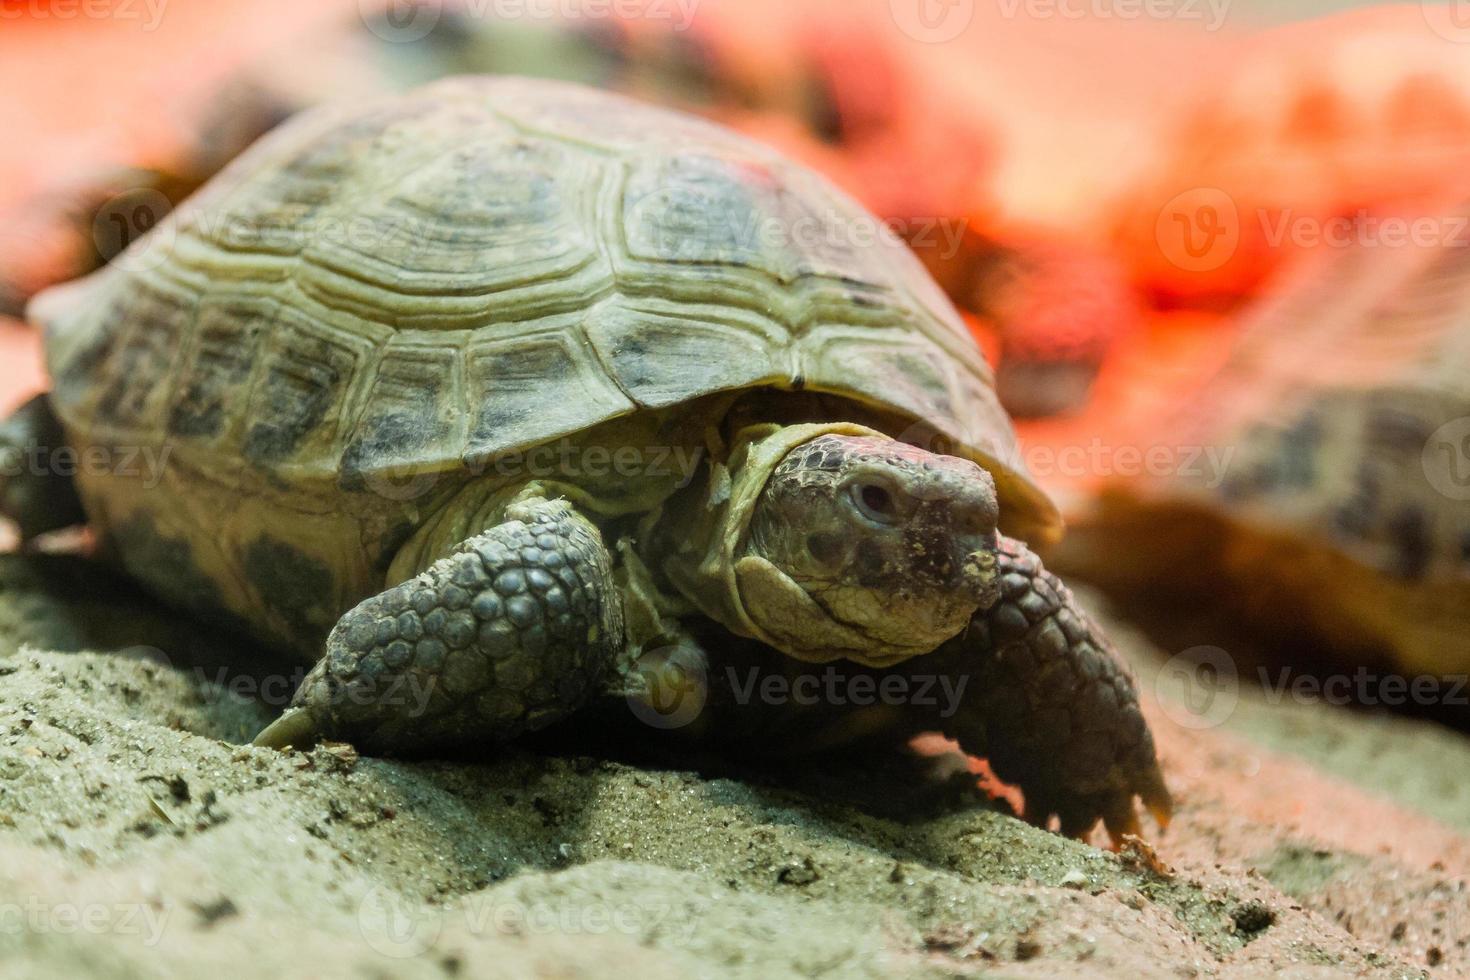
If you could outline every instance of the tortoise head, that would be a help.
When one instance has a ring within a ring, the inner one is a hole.
[[[974,462],[936,454],[883,437],[824,435],[794,448],[777,466],[756,503],[741,581],[746,614],[771,637],[791,640],[790,654],[820,650],[880,666],[930,651],[963,629],[977,609],[990,607],[999,594],[994,570],[999,508],[994,478]]]

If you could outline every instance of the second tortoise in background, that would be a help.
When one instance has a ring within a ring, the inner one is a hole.
[[[1139,436],[1139,444],[1209,451],[1225,464],[1218,473],[1197,469],[1109,483],[1087,511],[1078,516],[1057,563],[1139,604],[1182,595],[1222,612],[1275,652],[1325,651],[1337,664],[1389,668],[1413,675],[1462,675],[1470,671],[1470,242],[1466,208],[1460,206],[1432,222],[1446,233],[1434,244],[1389,248],[1364,242],[1350,248],[1323,248],[1308,256],[1255,308],[1225,366],[1172,416]],[[1452,712],[1470,719],[1463,705]]]

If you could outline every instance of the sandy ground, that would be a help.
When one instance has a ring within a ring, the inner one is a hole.
[[[1221,729],[1192,730],[1157,669],[1158,655],[1123,624],[1112,628],[1140,668],[1155,723],[1182,812],[1157,844],[1159,866],[1133,851],[1115,854],[1028,827],[985,800],[957,756],[806,761],[781,771],[708,758],[633,759],[595,734],[461,761],[411,764],[355,757],[343,749],[286,755],[241,745],[272,711],[246,695],[275,665],[195,631],[79,559],[0,557],[0,973],[10,976],[807,976],[1207,977],[1461,976],[1470,960],[1469,744],[1432,727],[1242,698]]]

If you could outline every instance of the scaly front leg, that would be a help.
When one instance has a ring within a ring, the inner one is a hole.
[[[502,524],[470,540],[419,576],[366,601],[342,617],[328,640],[325,655],[304,681],[289,710],[257,736],[256,745],[300,747],[322,737],[351,740],[367,751],[398,755],[505,740],[563,718],[589,700],[622,646],[621,599],[611,576],[611,558],[596,527],[564,501],[533,499],[510,506]]]
[[[1101,817],[1114,841],[1140,830],[1133,797],[1138,796],[1163,826],[1172,814],[1172,801],[1159,768],[1153,739],[1140,710],[1135,682],[1094,623],[1078,606],[1069,590],[1021,543],[1001,536],[997,557],[1001,599],[975,615],[969,629],[911,667],[971,676],[958,712],[942,722],[942,729],[969,753],[985,757],[998,777],[1023,789],[1027,820],[1043,825],[1057,815],[1063,834],[1084,836]]]

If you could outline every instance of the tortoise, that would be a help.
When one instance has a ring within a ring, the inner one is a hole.
[[[278,748],[337,738],[381,754],[411,755],[503,742],[621,697],[657,723],[667,696],[698,688],[711,716],[759,732],[765,703],[730,703],[732,664],[890,686],[943,679],[958,699],[944,708],[916,695],[879,711],[890,731],[945,731],[1025,792],[1027,817],[1081,835],[1102,819],[1113,836],[1138,830],[1135,795],[1164,822],[1171,805],[1132,678],[1073,596],[1014,535],[1046,542],[1058,532],[1057,510],[1022,468],[986,362],[954,310],[911,253],[847,196],[774,151],[707,122],[572,84],[471,75],[401,95],[309,111],[271,133],[103,271],[39,295],[28,314],[42,328],[53,387],[5,427],[8,447],[66,444],[86,458],[119,460],[140,446],[166,461],[152,477],[140,467],[84,465],[70,483],[47,467],[21,468],[0,499],[27,537],[85,519],[107,555],[166,601],[315,662],[288,708],[255,742]],[[839,730],[853,705],[812,705]]]
[[[1323,246],[1302,256],[1245,317],[1231,350],[1204,384],[1152,421],[1140,444],[1169,448],[1179,464],[1164,472],[1109,479],[1089,505],[1070,514],[1073,532],[1056,558],[1068,571],[1096,581],[1127,606],[1183,602],[1228,624],[1211,642],[1257,647],[1256,653],[1324,664],[1404,672],[1412,677],[1463,677],[1470,669],[1470,331],[1464,312],[1470,293],[1470,252],[1462,229],[1470,225],[1470,205],[1462,204],[1409,221],[1393,218],[1352,247]],[[1439,690],[1452,714],[1466,717],[1463,683],[1450,679]],[[1395,220],[1406,233],[1400,248],[1391,245]]]

